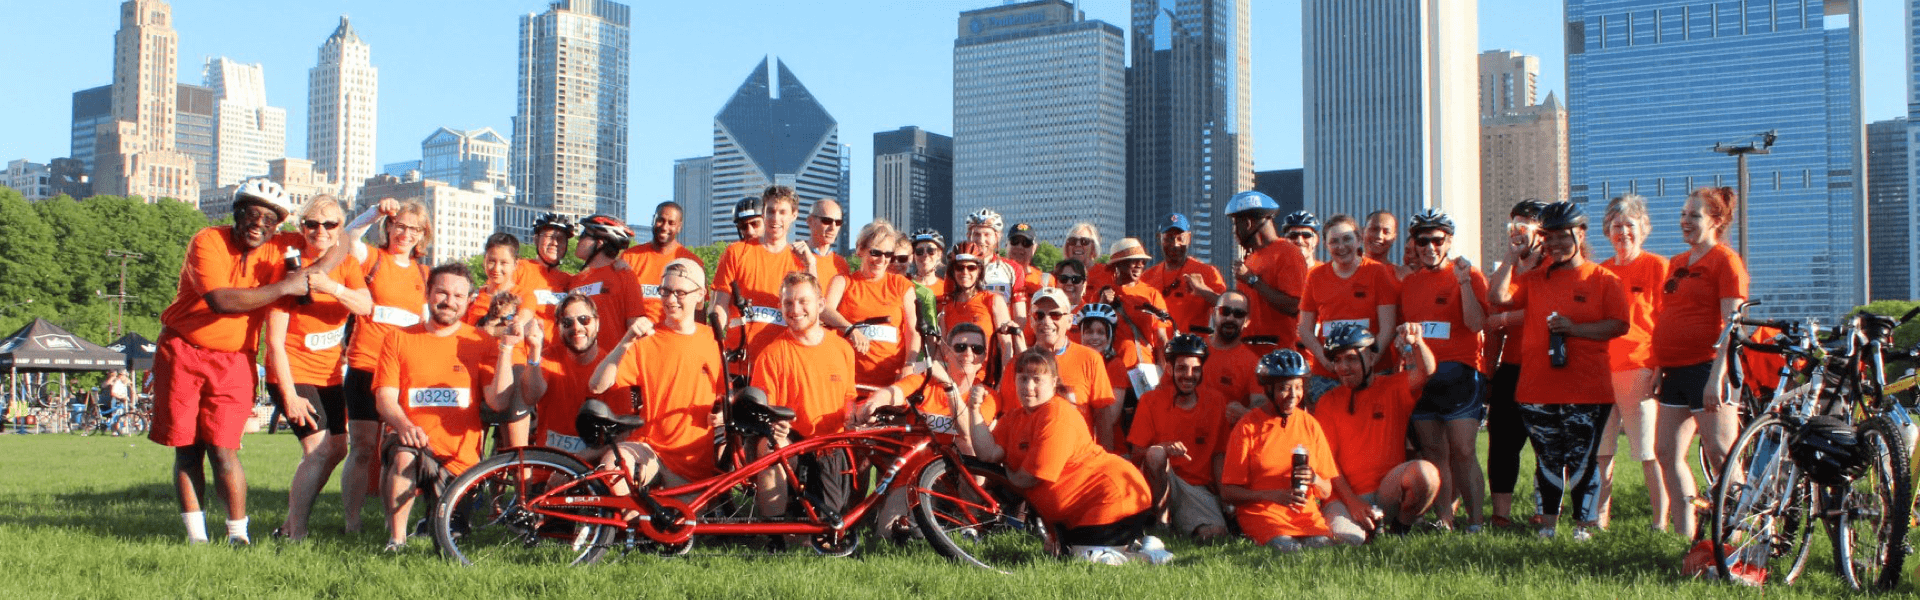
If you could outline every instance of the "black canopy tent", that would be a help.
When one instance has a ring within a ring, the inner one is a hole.
[[[151,368],[154,355],[157,349],[156,344],[138,333],[129,332],[107,346],[107,349],[125,354],[125,368],[134,371],[144,371]]]
[[[126,355],[95,344],[69,332],[43,319],[37,319],[0,341],[0,369],[4,369],[10,378],[10,387],[16,395],[8,401],[20,401],[18,379],[20,373],[60,373],[61,387],[65,389],[65,375],[69,372],[106,371],[124,369],[127,364]]]

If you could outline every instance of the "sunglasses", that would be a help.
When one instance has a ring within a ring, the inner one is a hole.
[[[832,227],[838,227],[843,226],[846,222],[844,218],[838,219],[823,217],[813,217],[822,223],[822,225]]]
[[[1417,246],[1428,246],[1437,247],[1446,241],[1446,238],[1442,236],[1425,236],[1412,239],[1413,244]]]
[[[912,259],[910,254],[894,254],[892,257],[892,261],[896,263],[905,263]]]
[[[1055,277],[1064,285],[1079,285],[1084,283],[1088,280],[1085,276],[1079,275],[1060,275]]]
[[[939,248],[930,245],[916,248],[913,252],[914,255],[921,256],[931,256],[936,255],[940,252]]]
[[[1020,237],[1015,237],[1010,242],[1011,245],[1021,247],[1032,247],[1034,244],[1033,240]]]
[[[1294,232],[1290,232],[1285,235],[1286,238],[1291,240],[1312,239],[1317,235],[1310,231],[1296,231]]]
[[[572,328],[583,327],[593,322],[595,318],[592,314],[583,314],[570,317],[559,317],[558,322],[559,326]]]
[[[301,225],[303,229],[312,230],[317,229],[334,230],[339,228],[342,224],[339,220],[323,221],[308,219],[302,221]]]
[[[970,344],[957,342],[950,345],[950,349],[957,354],[971,353],[982,356],[986,353],[987,347],[983,344]]]
[[[954,267],[954,269],[963,272],[970,272],[979,271],[981,267],[977,264],[969,263],[964,263]]]
[[[1222,307],[1216,308],[1216,312],[1223,317],[1238,319],[1246,318],[1249,314],[1249,310],[1227,307]]]
[[[251,221],[262,221],[275,219],[279,216],[278,213],[270,209],[255,206],[243,209],[235,215],[236,221],[244,219]]]
[[[1669,294],[1676,293],[1682,280],[1691,277],[1699,277],[1705,274],[1701,271],[1696,271],[1686,268],[1682,268],[1675,271],[1672,275],[1665,283],[1663,287],[1663,292]]]
[[[894,255],[888,252],[875,249],[873,250],[868,250],[867,255],[869,258],[883,260],[894,260]]]
[[[1062,319],[1067,317],[1072,313],[1065,311],[1040,311],[1038,310],[1033,313],[1037,316],[1048,319],[1055,320]]]
[[[1068,245],[1092,245],[1094,241],[1090,238],[1084,237],[1069,237],[1066,241]]]

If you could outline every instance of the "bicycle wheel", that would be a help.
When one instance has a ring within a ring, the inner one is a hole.
[[[924,536],[939,554],[955,561],[1006,574],[1006,568],[1031,561],[1047,554],[1055,544],[1047,526],[1030,504],[1022,498],[999,470],[984,468],[956,469],[945,460],[932,462],[921,472],[917,486],[912,489],[910,499],[916,523]],[[979,489],[956,475],[968,472],[985,482]]]
[[[494,455],[466,471],[449,485],[433,515],[435,540],[444,554],[467,565],[495,562],[534,564],[591,564],[603,556],[614,527],[584,524],[565,518],[538,514],[525,508],[523,502],[544,492],[571,485],[579,486],[581,495],[608,495],[607,487],[597,482],[575,482],[591,469],[574,458],[555,452],[533,450]],[[608,518],[616,516],[611,509],[588,507],[551,507],[573,515]]]
[[[1899,581],[1904,560],[1907,553],[1906,538],[1911,521],[1913,499],[1908,461],[1910,453],[1898,428],[1884,417],[1873,417],[1857,428],[1858,447],[1867,454],[1867,468],[1852,480],[1836,508],[1833,539],[1836,559],[1842,579],[1853,589],[1880,591],[1892,589]]]
[[[1725,470],[1713,488],[1710,530],[1716,571],[1722,579],[1759,583],[1772,582],[1790,585],[1803,571],[1810,548],[1812,495],[1786,451],[1790,430],[1778,418],[1767,416],[1756,420],[1734,443]]]

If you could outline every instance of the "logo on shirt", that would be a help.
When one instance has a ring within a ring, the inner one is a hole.
[[[1645,293],[1644,288],[1638,285],[1635,285],[1630,287],[1631,292],[1634,294],[1641,294]]]
[[[834,382],[839,382],[843,381],[842,375],[838,374],[830,374],[829,381]]]
[[[1584,294],[1575,294],[1572,298],[1574,302],[1584,303],[1588,301]]]
[[[1448,296],[1442,295],[1435,298],[1436,305],[1444,306],[1449,304],[1450,300]]]

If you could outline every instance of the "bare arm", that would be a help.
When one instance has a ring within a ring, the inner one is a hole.
[[[284,404],[282,408],[289,422],[306,427],[310,422],[313,407],[297,394],[285,346],[288,335],[288,327],[291,315],[287,312],[276,308],[270,312],[267,328],[267,347],[268,367],[274,374]]]
[[[991,428],[980,413],[979,407],[986,393],[991,393],[983,386],[976,386],[968,392],[965,399],[953,399],[954,415],[957,430],[956,441],[964,448],[971,448],[975,457],[985,462],[1000,463],[1005,457],[1005,451],[994,441]]]
[[[1425,344],[1420,323],[1407,323],[1402,326],[1400,331],[1403,341],[1414,350],[1408,358],[1412,364],[1408,380],[1411,392],[1417,397],[1421,394],[1425,384],[1435,370],[1436,362],[1429,346]]]

